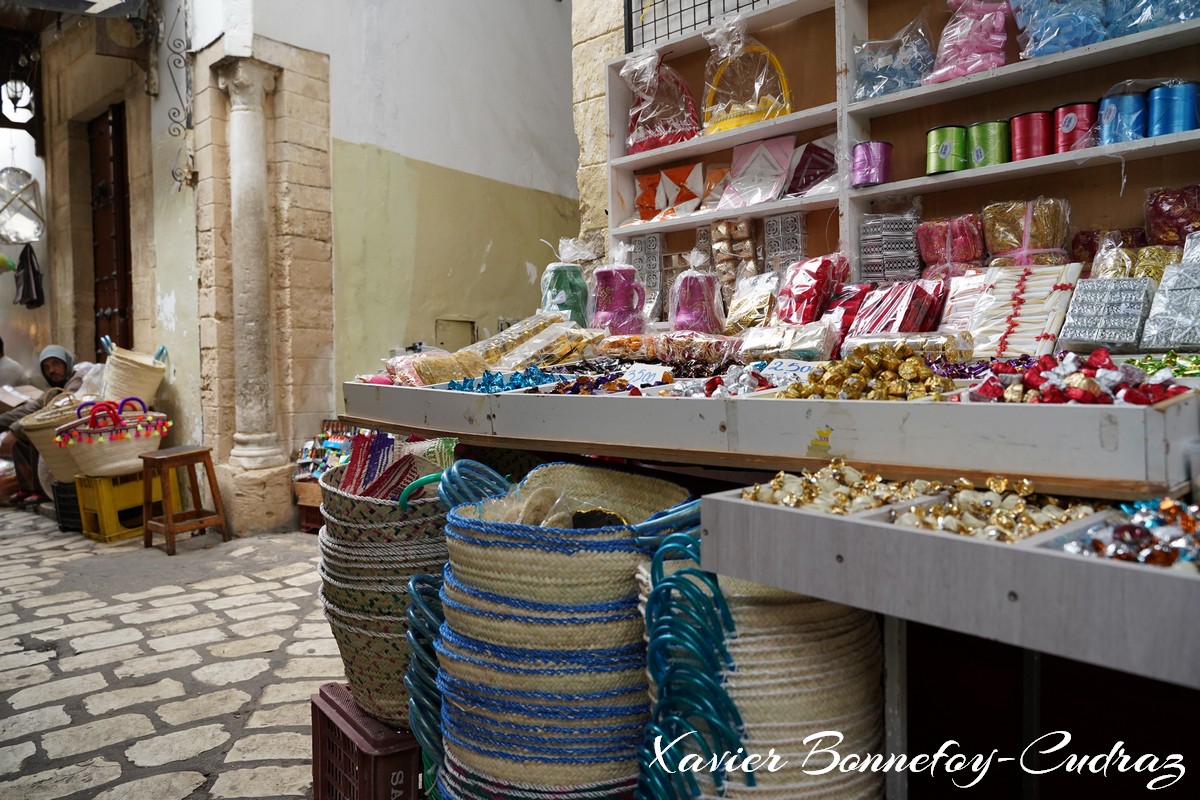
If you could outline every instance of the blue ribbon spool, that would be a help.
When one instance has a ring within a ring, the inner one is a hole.
[[[1200,84],[1193,82],[1172,82],[1155,87],[1149,91],[1149,100],[1150,136],[1159,136],[1190,131],[1200,127],[1200,111],[1198,111],[1198,95],[1200,95]]]
[[[1101,125],[1100,140],[1101,145],[1110,145],[1145,138],[1148,130],[1147,111],[1147,96],[1143,93],[1131,93],[1104,97],[1100,104],[1100,121]]]

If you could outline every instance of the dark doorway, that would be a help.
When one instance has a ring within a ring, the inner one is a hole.
[[[92,207],[95,333],[95,360],[100,363],[107,357],[99,339],[107,334],[118,347],[133,348],[133,314],[127,157],[125,115],[124,104],[116,104],[87,124],[90,159]]]

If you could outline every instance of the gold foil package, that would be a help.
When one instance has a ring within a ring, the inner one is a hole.
[[[489,367],[498,364],[503,356],[551,325],[567,321],[567,316],[560,312],[547,312],[543,311],[521,321],[499,333],[461,349],[460,353],[472,352],[478,354]]]
[[[1032,201],[1010,201],[994,203],[985,207],[982,216],[987,249],[994,256],[988,265],[996,267],[1009,267],[1019,265],[1051,265],[1068,263],[1066,248],[1069,236],[1069,203],[1063,199],[1040,197]]]
[[[876,347],[860,346],[854,349],[849,356],[812,371],[806,382],[790,384],[781,396],[793,399],[856,400],[898,401],[919,400],[940,401],[945,399],[945,393],[953,391],[956,387],[952,379],[937,375],[912,348],[904,344],[897,346],[883,344]]]

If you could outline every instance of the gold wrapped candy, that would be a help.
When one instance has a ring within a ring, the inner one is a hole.
[[[1183,249],[1179,247],[1161,246],[1147,246],[1137,251],[1136,260],[1132,271],[1133,277],[1149,278],[1160,284],[1166,267],[1182,263]]]
[[[782,397],[794,399],[905,400],[927,399],[939,401],[944,399],[943,393],[956,389],[954,380],[936,375],[907,343],[897,345],[862,345],[856,348],[844,359],[832,362],[824,368],[811,371],[806,383],[794,383],[785,388]]]
[[[840,459],[834,459],[829,465],[814,472],[807,470],[798,475],[780,471],[767,485],[760,484],[742,490],[743,500],[769,503],[836,515],[856,513],[885,505],[911,501],[942,493],[946,490],[942,484],[921,479],[904,482],[886,482],[878,474],[866,473],[846,464]]]

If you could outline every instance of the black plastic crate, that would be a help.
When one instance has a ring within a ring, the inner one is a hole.
[[[59,530],[63,532],[73,531],[83,532],[82,519],[75,482],[53,482],[52,486],[54,506]]]

